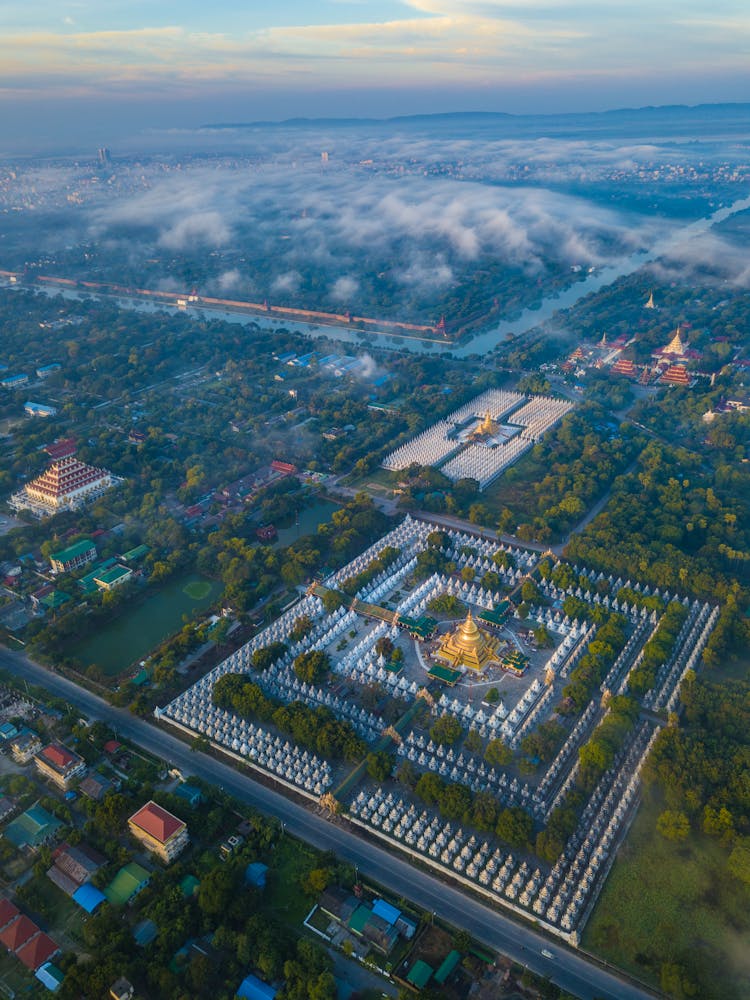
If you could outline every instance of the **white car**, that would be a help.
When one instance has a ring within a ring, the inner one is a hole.
[[[547,949],[542,949],[541,951],[541,955],[546,958],[549,959],[554,959],[555,956],[554,956],[552,952]]]

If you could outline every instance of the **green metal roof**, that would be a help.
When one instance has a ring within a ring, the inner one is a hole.
[[[367,906],[360,904],[349,919],[348,926],[353,932],[361,935],[367,922],[372,916],[372,910]]]
[[[461,672],[444,666],[439,664],[433,664],[428,672],[428,676],[447,683],[452,686],[456,683],[461,676]]]
[[[454,949],[448,955],[444,960],[436,972],[434,977],[436,982],[442,985],[457,966],[461,957],[460,953]]]
[[[149,545],[141,544],[126,552],[122,555],[122,559],[127,562],[139,560],[150,552]]]
[[[507,618],[510,612],[510,603],[505,600],[491,610],[483,610],[478,616],[479,620],[486,622],[490,624],[499,626],[503,624]]]
[[[62,823],[40,805],[36,804],[11,822],[4,831],[4,836],[19,849],[27,845],[35,847],[41,844],[48,837],[54,835]]]
[[[106,899],[114,905],[123,905],[129,901],[150,878],[150,873],[140,865],[135,862],[131,862],[119,870],[114,878],[104,891]]]
[[[96,589],[95,578],[116,564],[116,559],[109,557],[100,563],[90,572],[84,576],[78,581],[79,585],[86,593],[90,593]]]
[[[56,553],[50,554],[50,560],[65,563],[85,554],[93,549],[96,552],[95,544],[89,539],[83,539]]]
[[[70,595],[64,592],[55,590],[41,599],[40,603],[51,610],[58,608],[71,599]]]
[[[129,576],[132,571],[119,565],[117,565],[98,574],[94,577],[94,582],[98,584],[109,585],[116,582],[125,576]]]
[[[410,983],[420,989],[426,986],[433,974],[433,969],[429,964],[420,959],[416,961],[414,965],[407,975],[406,980]]]
[[[416,635],[424,639],[428,639],[433,633],[438,623],[433,617],[423,615],[415,619],[408,616],[399,616],[399,623],[411,633]]]

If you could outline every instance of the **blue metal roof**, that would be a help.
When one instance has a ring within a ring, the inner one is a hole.
[[[391,904],[382,899],[377,899],[372,906],[372,912],[383,919],[390,925],[394,925],[401,916],[401,911]]]
[[[91,883],[85,883],[74,892],[72,897],[75,902],[89,913],[93,913],[101,903],[105,902],[106,898],[102,892]]]
[[[248,884],[258,887],[265,887],[266,883],[266,874],[268,870],[268,866],[260,862],[252,862],[247,865],[245,872],[245,879]]]
[[[237,991],[237,996],[245,1000],[274,1000],[277,991],[269,985],[265,983],[252,974],[249,974],[240,985]]]

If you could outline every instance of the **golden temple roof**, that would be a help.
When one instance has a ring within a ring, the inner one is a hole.
[[[437,656],[450,662],[453,667],[464,665],[473,669],[480,669],[493,658],[497,644],[493,639],[476,625],[470,609],[466,618],[453,632],[448,634],[441,643]]]

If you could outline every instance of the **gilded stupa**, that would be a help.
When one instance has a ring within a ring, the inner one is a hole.
[[[477,425],[477,426],[472,435],[478,437],[491,436],[497,434],[499,429],[497,424],[492,418],[489,410],[486,412],[481,424]]]
[[[445,661],[453,668],[464,666],[474,670],[482,670],[488,663],[496,658],[497,640],[476,625],[470,609],[466,618],[452,633],[448,633],[443,639],[435,656],[440,659]]]
[[[662,354],[667,355],[672,355],[682,357],[686,351],[686,345],[681,336],[681,329],[679,324],[672,339],[668,345],[663,349]]]

